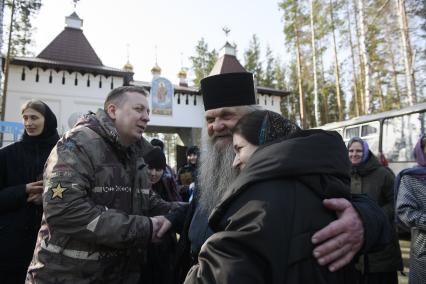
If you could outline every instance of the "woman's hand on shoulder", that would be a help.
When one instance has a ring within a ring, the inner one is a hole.
[[[33,194],[41,194],[43,191],[43,180],[39,180],[31,183],[26,184],[26,192],[28,195]]]
[[[38,194],[29,194],[29,197],[27,198],[27,202],[31,202],[35,204],[36,205],[42,205],[42,194],[40,193],[36,193]]]

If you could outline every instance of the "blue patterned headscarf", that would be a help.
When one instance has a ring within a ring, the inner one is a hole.
[[[425,144],[424,146],[424,140],[426,137],[424,134],[417,142],[414,149],[413,153],[416,160],[419,166],[426,167],[426,157],[424,151]]]
[[[348,148],[355,142],[361,143],[363,151],[361,163],[364,163],[368,160],[369,156],[369,146],[367,142],[359,137],[353,137],[348,143]]]

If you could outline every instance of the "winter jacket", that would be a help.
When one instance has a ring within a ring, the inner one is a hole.
[[[409,282],[411,284],[420,284],[425,282],[426,276],[426,192],[426,184],[424,174],[420,178],[415,175],[408,174],[402,176],[397,198],[396,206],[396,210],[399,218],[406,226],[411,228],[411,238]]]
[[[386,215],[392,225],[394,218],[394,192],[393,190],[395,177],[391,170],[382,166],[373,154],[369,151],[369,157],[366,162],[352,167],[351,174],[351,193],[365,193],[378,204]],[[392,226],[389,233],[391,237],[391,242],[383,249],[377,252],[367,254],[368,261],[363,263],[361,266],[367,265],[365,267],[360,267],[361,272],[365,269],[369,272],[391,272],[403,269],[400,247],[394,226]]]
[[[4,273],[8,274],[21,275],[22,281],[24,281],[27,269],[32,257],[41,220],[42,214],[42,206],[27,201],[26,184],[37,181],[42,180],[43,167],[52,149],[55,145],[59,138],[56,128],[56,118],[51,110],[46,106],[44,131],[38,136],[29,136],[24,134],[21,140],[0,149],[0,261],[0,283]]]
[[[43,196],[44,214],[33,259],[28,271],[27,280],[31,283],[135,283],[139,281],[141,267],[145,257],[145,248],[151,239],[152,224],[148,216],[167,214],[180,206],[176,203],[167,203],[151,191],[147,178],[146,168],[142,156],[152,146],[144,139],[128,147],[124,147],[119,141],[118,133],[111,120],[103,110],[99,110],[96,115],[88,114],[72,129],[61,138],[48,160],[44,175],[44,184],[45,188]]]
[[[198,264],[192,267],[184,283],[352,283],[351,273],[355,270],[352,263],[332,274],[325,266],[320,266],[312,254],[313,248],[311,238],[314,233],[336,219],[335,213],[326,209],[322,203],[323,198],[341,197],[350,199],[350,188],[349,163],[345,146],[337,133],[318,130],[309,130],[298,133],[295,137],[268,145],[260,146],[253,155],[246,166],[209,217],[209,225],[215,233],[202,246],[198,259]]]

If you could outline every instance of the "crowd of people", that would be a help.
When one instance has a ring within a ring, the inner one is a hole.
[[[25,131],[21,140],[0,150],[0,283],[74,283],[342,283],[398,283],[397,272],[403,269],[394,219],[411,229],[413,239],[410,262],[410,283],[422,283],[425,263],[425,225],[426,138],[420,138],[415,150],[418,167],[401,172],[396,178],[390,169],[381,165],[364,140],[355,136],[346,146],[338,133],[319,130],[304,130],[279,114],[256,106],[253,78],[251,73],[229,73],[206,77],[200,82],[205,110],[205,118],[200,147],[193,145],[187,149],[187,163],[175,173],[167,163],[163,150],[165,144],[159,139],[147,140],[142,136],[149,122],[148,94],[143,88],[135,86],[118,87],[107,95],[103,109],[83,115],[73,128],[59,138],[55,115],[45,103],[33,100],[25,103],[21,110]]]

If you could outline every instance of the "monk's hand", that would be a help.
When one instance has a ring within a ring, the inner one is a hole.
[[[312,241],[315,246],[313,254],[317,259],[320,265],[328,265],[329,271],[335,271],[348,264],[361,248],[364,240],[364,230],[361,218],[350,202],[348,200],[341,198],[335,198],[333,199],[325,199],[323,202],[324,206],[331,210],[336,211],[338,219],[332,222],[327,226],[314,234],[312,238]]]

